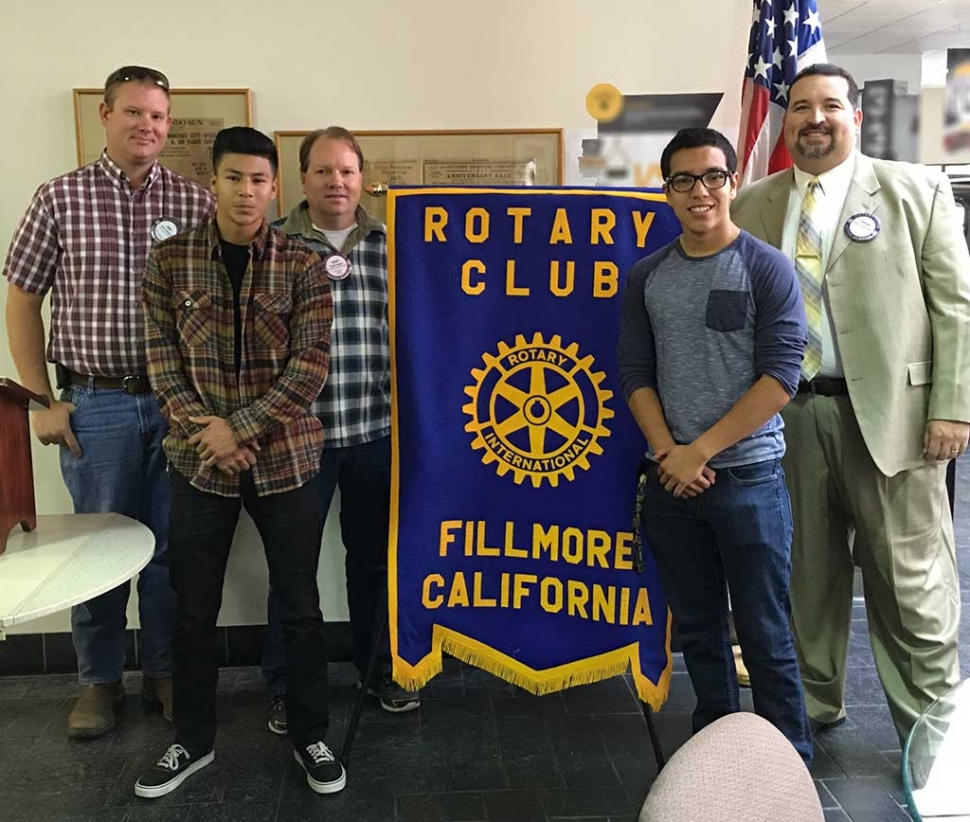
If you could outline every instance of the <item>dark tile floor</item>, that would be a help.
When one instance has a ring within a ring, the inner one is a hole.
[[[311,795],[283,739],[266,730],[264,694],[257,669],[223,668],[219,685],[220,728],[215,763],[171,795],[153,802],[136,799],[131,788],[137,775],[157,758],[171,740],[171,730],[159,714],[146,712],[139,702],[140,674],[126,675],[127,698],[118,728],[99,740],[69,743],[63,730],[76,686],[73,676],[0,678],[0,819],[7,822],[299,822],[339,820],[343,822],[403,822],[512,821],[633,822],[656,771],[645,725],[629,681],[623,677],[545,697],[533,697],[478,670],[447,659],[444,671],[424,690],[421,710],[394,717],[369,704],[361,720],[345,792],[329,798]],[[859,604],[853,622],[847,702],[850,722],[819,737],[813,772],[828,822],[903,822],[910,817],[901,807],[900,751],[869,653],[864,608]],[[677,658],[670,700],[655,722],[668,757],[688,738],[693,695],[681,659]],[[961,569],[963,674],[970,674],[970,504],[970,482],[962,477],[958,490],[958,552]],[[342,739],[356,692],[352,667],[337,663],[331,671],[334,698],[332,743]]]

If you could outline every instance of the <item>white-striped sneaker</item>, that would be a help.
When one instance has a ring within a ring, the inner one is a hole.
[[[157,798],[168,794],[177,789],[186,778],[211,763],[215,758],[212,750],[202,755],[193,755],[180,744],[172,744],[153,768],[139,778],[135,784],[134,790],[136,795],[143,798]]]
[[[304,770],[309,787],[315,792],[321,794],[329,794],[341,791],[346,786],[346,773],[342,764],[336,760],[333,754],[323,741],[319,741],[306,746],[303,751],[294,750],[294,757]]]

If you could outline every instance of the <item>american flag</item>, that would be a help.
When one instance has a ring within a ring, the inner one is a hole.
[[[793,163],[782,138],[782,121],[787,105],[790,85],[798,71],[808,65],[827,60],[816,0],[753,0],[753,7],[748,60],[744,76],[741,122],[738,147],[742,185],[789,166]]]

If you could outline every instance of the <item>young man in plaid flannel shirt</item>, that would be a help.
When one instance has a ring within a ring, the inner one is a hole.
[[[315,487],[324,428],[308,410],[327,380],[333,305],[323,260],[303,244],[264,223],[263,214],[276,192],[277,158],[274,142],[253,128],[235,127],[219,131],[213,147],[213,189],[217,196],[217,214],[196,229],[159,244],[149,259],[144,282],[148,372],[171,429],[164,448],[171,466],[172,499],[169,548],[172,582],[179,599],[173,649],[175,742],[135,784],[135,794],[149,799],[164,796],[214,759],[218,665],[217,621],[229,553],[241,508],[245,506],[260,532],[281,617],[290,684],[291,741],[310,788],[319,794],[342,791],[347,775],[324,741],[328,725],[326,644],[316,579],[322,523]]]

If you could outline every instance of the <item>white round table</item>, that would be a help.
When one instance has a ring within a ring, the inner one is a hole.
[[[28,534],[16,528],[11,532],[5,553],[0,556],[0,629],[5,628],[50,614],[96,597],[129,580],[148,564],[154,552],[154,534],[143,524],[118,513],[39,515],[36,529]]]

